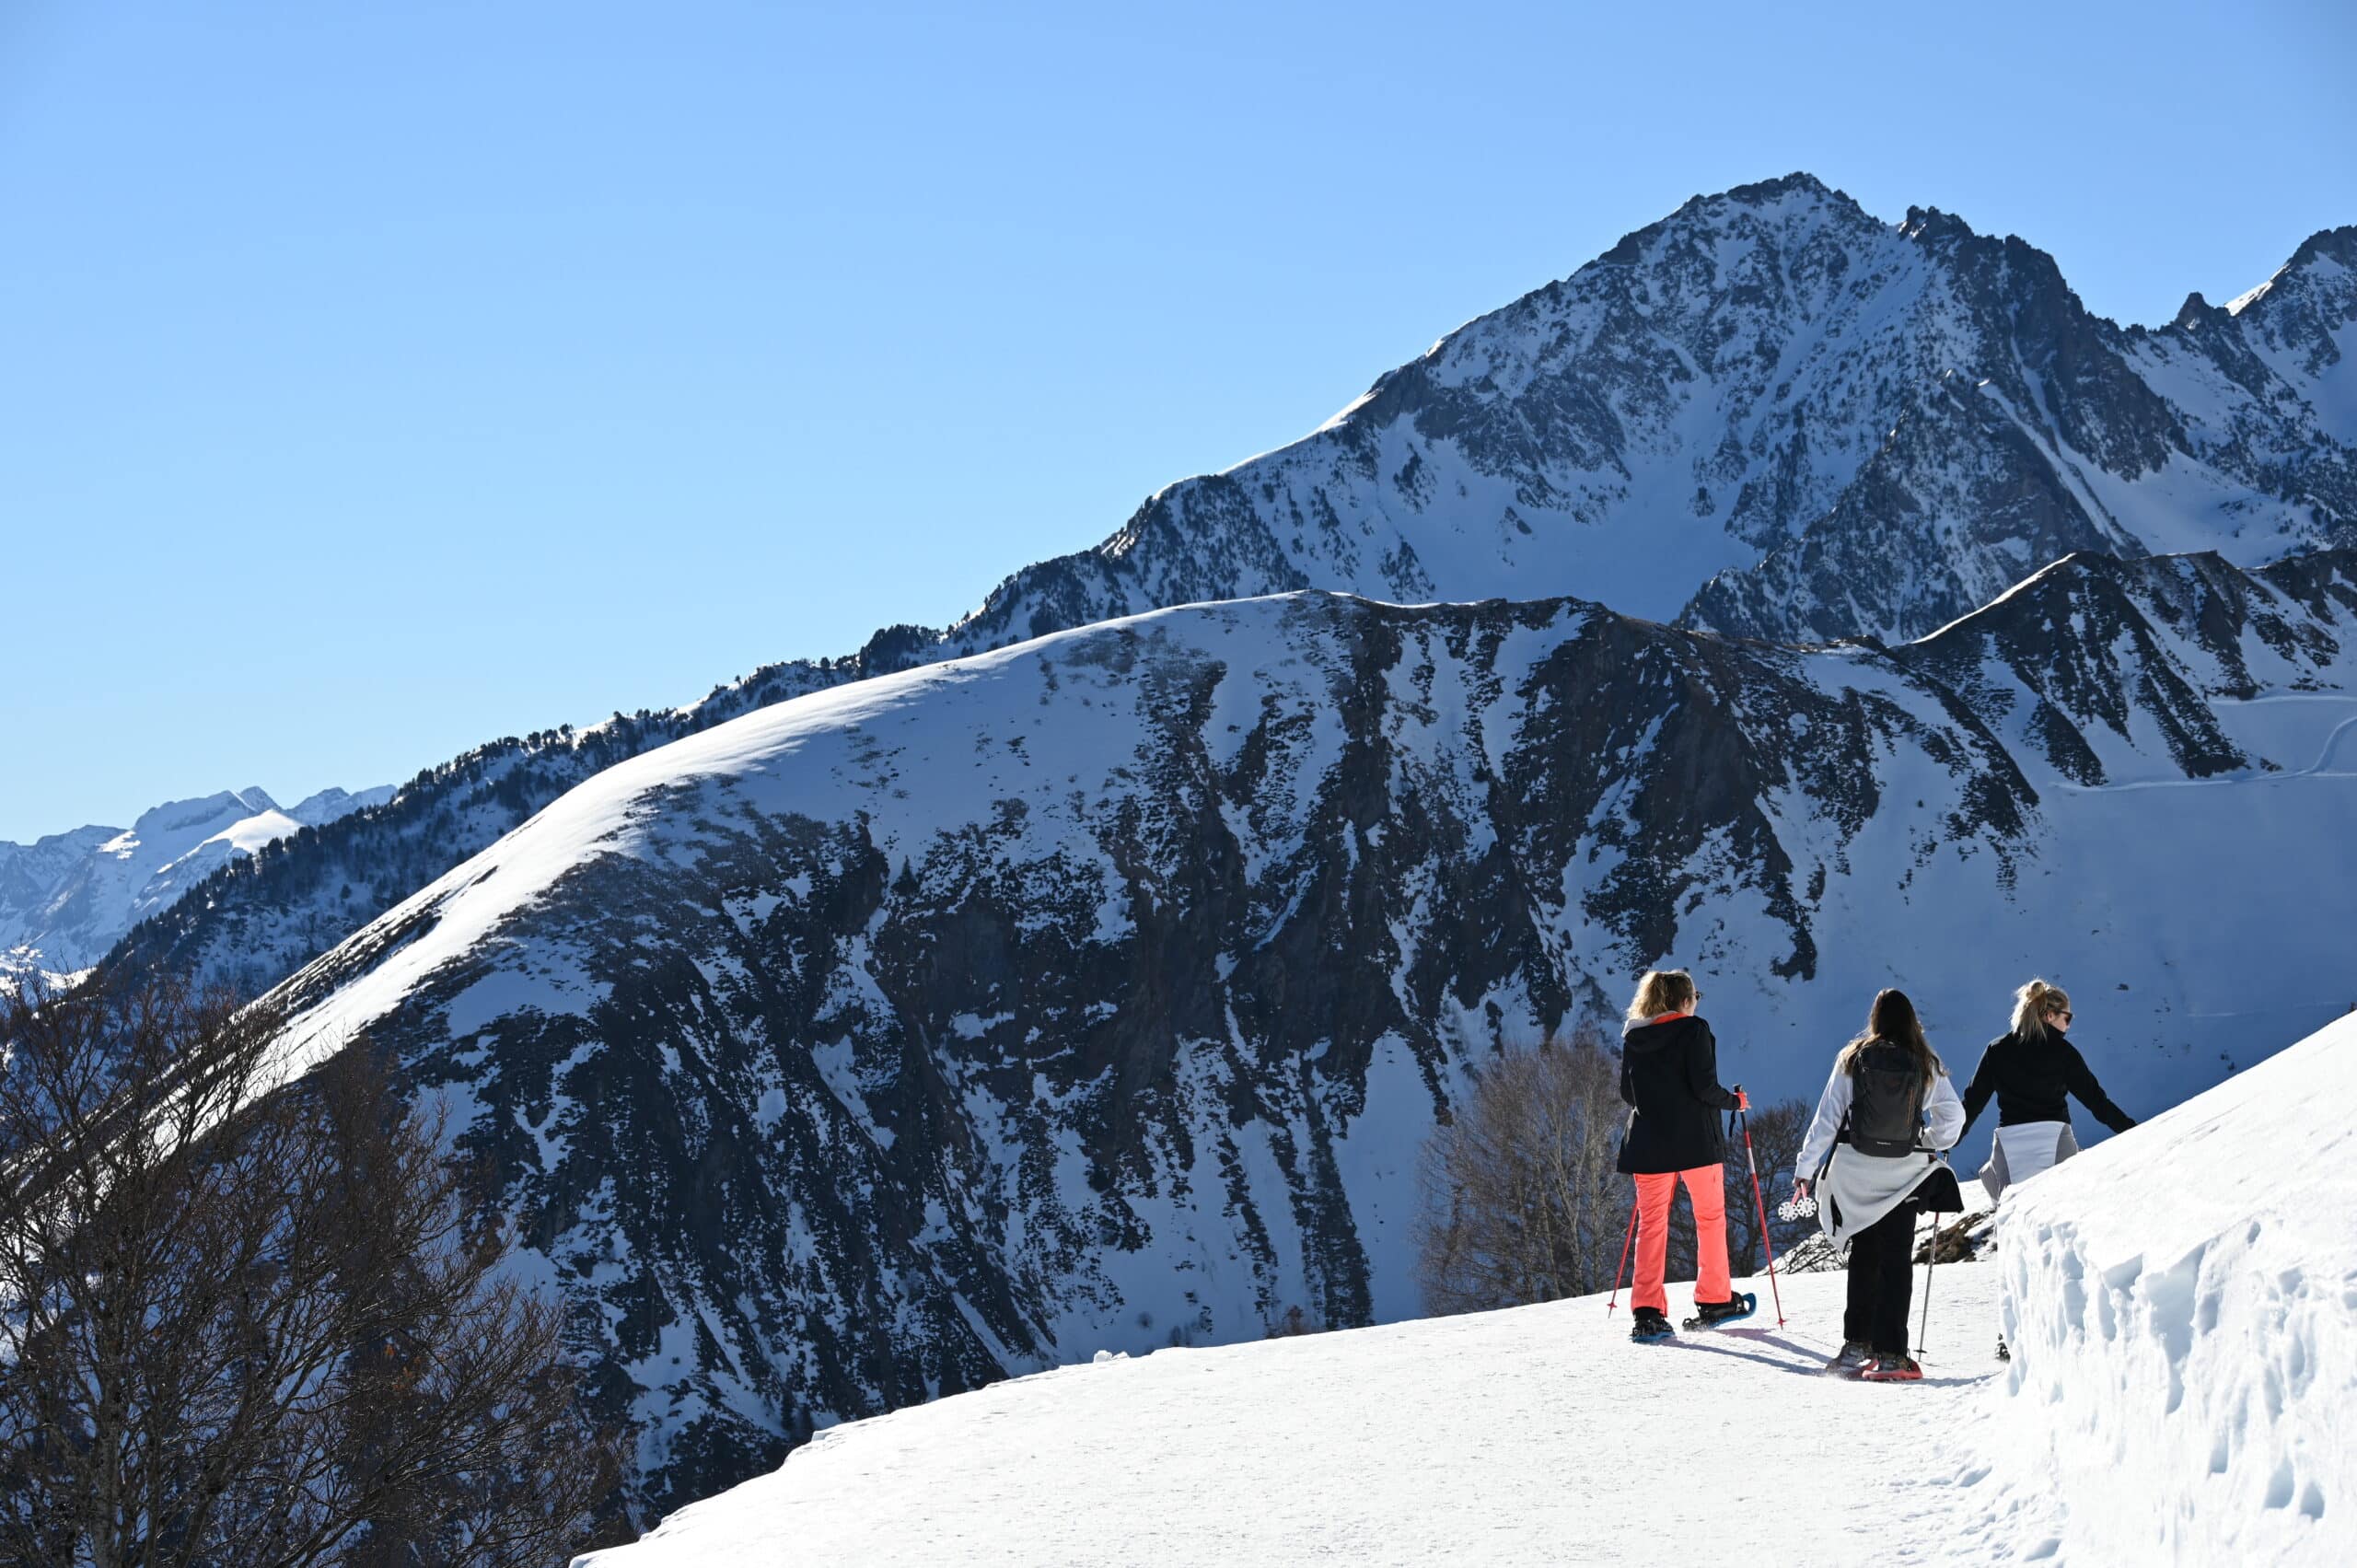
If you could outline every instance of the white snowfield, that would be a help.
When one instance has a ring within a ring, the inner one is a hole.
[[[1840,1341],[1842,1275],[1784,1276],[1782,1330],[1761,1279],[1762,1313],[1745,1326],[1638,1347],[1600,1298],[1067,1367],[824,1432],[775,1472],[675,1514],[641,1542],[580,1558],[575,1568],[752,1568],[792,1562],[1080,1564],[1353,1562],[1655,1563],[1736,1558],[1751,1564],[1937,1563],[2340,1564],[2357,1560],[2357,1448],[2333,1433],[2357,1418],[2357,1016],[2008,1194],[1997,1262],[1943,1266],[1934,1276],[1924,1383],[1874,1387],[1817,1375]],[[2010,1367],[1994,1358],[2000,1319],[2014,1328]]]
[[[1608,1316],[1603,1297],[1062,1368],[824,1432],[774,1472],[677,1513],[640,1543],[580,1558],[576,1568],[765,1568],[788,1562],[981,1564],[1670,1563],[1817,1564],[1862,1560],[1874,1540],[1864,1490],[1887,1499],[1888,1476],[1922,1470],[1925,1442],[1994,1371],[1994,1268],[1958,1264],[1935,1281],[1933,1331],[1939,1348],[1923,1386],[1878,1388],[1817,1375],[1839,1343],[1843,1276],[1816,1273],[1782,1282],[1789,1326],[1780,1330],[1761,1278],[1762,1314],[1745,1326],[1652,1346],[1630,1343],[1627,1302]],[[1687,1312],[1687,1287],[1674,1286],[1672,1315]]]

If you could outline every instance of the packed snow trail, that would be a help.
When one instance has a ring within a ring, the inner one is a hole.
[[[1942,1266],[1933,1285],[1923,1383],[1872,1386],[1817,1373],[1840,1342],[1842,1274],[1785,1276],[1785,1315],[1640,1346],[1599,1298],[1067,1367],[830,1430],[772,1473],[676,1514],[643,1542],[583,1559],[585,1568],[756,1568],[785,1561],[1127,1564],[1298,1562],[1655,1563],[1735,1555],[1746,1563],[2350,1563],[2357,1554],[2357,1011],[2267,1062],[2007,1192],[1994,1261]],[[2002,1317],[2017,1353],[2001,1368],[1993,1354]]]
[[[1782,1278],[1787,1326],[1779,1330],[1763,1276],[1760,1314],[1738,1327],[1631,1345],[1626,1305],[1608,1317],[1603,1297],[1062,1368],[825,1432],[776,1471],[674,1516],[644,1541],[584,1560],[597,1568],[768,1568],[782,1562],[1146,1564],[1329,1562],[1639,1564],[1736,1555],[1751,1568],[1865,1561],[1944,1562],[1946,1526],[1888,1508],[1893,1476],[1922,1472],[1910,1489],[1939,1490],[1922,1456],[1995,1371],[1995,1268],[1969,1262],[1938,1270],[1924,1383],[1873,1387],[1818,1373],[1840,1343],[1841,1274]],[[1686,1311],[1686,1287],[1672,1285],[1672,1311]]]

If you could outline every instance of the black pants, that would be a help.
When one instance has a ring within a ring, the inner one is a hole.
[[[1851,1242],[1844,1328],[1845,1338],[1876,1352],[1904,1353],[1908,1345],[1908,1322],[1911,1303],[1911,1254],[1918,1204],[1910,1197],[1877,1222],[1854,1235]]]

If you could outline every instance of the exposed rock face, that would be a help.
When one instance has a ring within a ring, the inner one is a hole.
[[[774,705],[607,770],[288,981],[295,1061],[366,1034],[419,1089],[450,1096],[464,1143],[491,1154],[528,1241],[570,1301],[603,1401],[642,1423],[648,1501],[665,1509],[764,1468],[821,1420],[859,1415],[1095,1351],[1254,1335],[1290,1306],[1338,1325],[1417,1311],[1408,1243],[1418,1145],[1489,1053],[1615,1011],[1635,970],[1668,957],[1703,970],[1730,1079],[1768,1094],[1807,1093],[1877,983],[1908,983],[1952,1059],[2032,965],[2078,981],[2114,1093],[2137,1108],[2212,1082],[2249,1023],[2212,1002],[2247,1007],[2254,948],[2230,933],[2113,935],[2177,875],[2148,835],[2200,830],[2287,877],[2315,931],[2263,932],[2274,975],[2338,975],[2298,946],[2357,923],[2344,867],[2275,854],[2260,827],[2325,842],[2357,830],[2357,748],[2335,749],[2357,718],[2357,559],[2344,552],[2247,574],[2214,556],[2139,561],[2075,555],[1926,643],[1793,650],[1664,626],[1571,599],[1402,608],[1314,592],[1165,611]],[[2267,756],[2254,714],[2311,750]],[[2295,981],[2269,1005],[2327,1005]]]
[[[1928,209],[1887,225],[1805,174],[1694,199],[1576,272],[1451,333],[1309,436],[1227,471],[1167,486],[1099,547],[1021,569],[956,628],[889,627],[851,658],[772,666],[687,708],[495,742],[413,779],[396,802],[238,865],[136,934],[123,956],[267,985],[608,765],[775,701],[1158,607],[1319,587],[1405,602],[1575,595],[1632,614],[1771,640],[1906,639],[1933,631],[2071,551],[2216,551],[2246,567],[2357,536],[2357,227],[2319,232],[2268,284],[2221,310],[2194,300],[2165,328],[2123,330],[2085,311],[2044,253]]]

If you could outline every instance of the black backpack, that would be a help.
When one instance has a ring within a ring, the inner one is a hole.
[[[1898,1046],[1877,1042],[1863,1049],[1856,1061],[1849,1121],[1851,1144],[1861,1154],[1887,1157],[1905,1156],[1917,1150],[1926,1083],[1911,1051]]]

